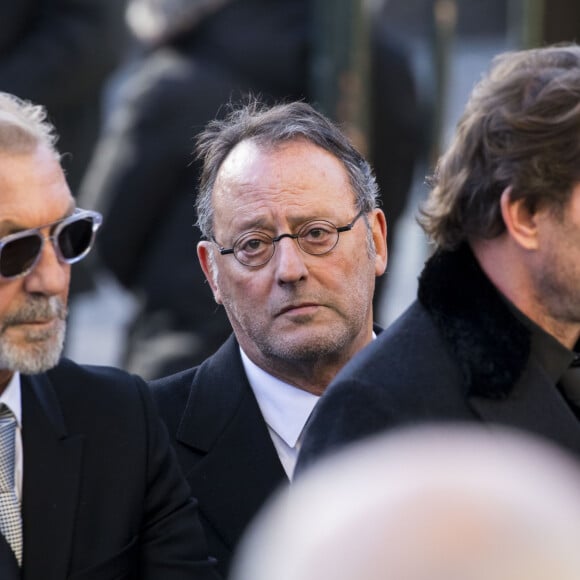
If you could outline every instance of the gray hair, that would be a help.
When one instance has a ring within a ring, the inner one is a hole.
[[[324,149],[341,161],[345,168],[354,193],[357,208],[364,212],[369,212],[378,206],[378,187],[370,165],[335,124],[307,103],[297,101],[269,106],[251,97],[248,102],[230,106],[230,110],[224,119],[211,121],[197,139],[196,155],[202,164],[199,192],[196,201],[197,224],[205,238],[209,239],[213,238],[214,218],[212,194],[218,172],[223,162],[235,146],[245,140],[251,140],[261,146],[273,147],[286,142],[302,138]]]
[[[47,119],[47,113],[43,106],[33,104],[8,93],[0,92],[0,152],[17,153],[29,153],[41,145],[46,147],[60,160],[60,156],[56,148],[57,137],[54,126]]]

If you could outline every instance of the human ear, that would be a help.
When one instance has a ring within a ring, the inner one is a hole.
[[[503,219],[508,235],[522,248],[528,250],[536,250],[539,246],[538,225],[542,216],[546,210],[535,211],[531,209],[524,198],[512,199],[512,187],[507,187],[502,193],[500,199],[500,206]]]
[[[214,261],[212,243],[208,241],[200,241],[197,246],[197,253],[200,264],[206,278],[211,288],[215,300],[217,304],[222,304],[221,297],[217,280],[217,267]]]
[[[375,249],[375,272],[376,276],[380,276],[385,272],[388,260],[387,235],[387,227],[386,218],[384,212],[379,209],[375,209],[370,219],[372,236]]]

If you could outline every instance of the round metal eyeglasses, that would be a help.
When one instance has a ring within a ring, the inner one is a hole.
[[[233,254],[237,261],[243,265],[251,267],[257,267],[266,264],[274,255],[277,242],[286,237],[296,240],[299,246],[305,253],[313,255],[325,255],[335,248],[338,243],[340,234],[351,230],[358,219],[365,213],[361,210],[350,223],[344,226],[338,227],[326,220],[317,219],[309,221],[302,225],[295,234],[285,233],[273,238],[267,234],[259,231],[246,232],[236,240],[232,248],[223,248],[214,240],[218,246],[220,255]]]

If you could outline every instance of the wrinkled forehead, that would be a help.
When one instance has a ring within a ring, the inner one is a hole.
[[[20,229],[35,227],[56,221],[68,213],[74,205],[74,200],[59,162],[48,147],[38,146],[29,152],[21,153],[7,153],[0,150],[0,221],[12,223]]]
[[[222,164],[217,174],[214,189],[214,207],[231,204],[247,196],[261,198],[266,202],[272,197],[282,194],[291,197],[301,196],[315,198],[328,195],[333,202],[340,203],[343,197],[354,199],[354,193],[350,184],[349,176],[341,160],[331,153],[305,139],[297,139],[271,145],[264,145],[251,140],[242,141],[234,147]]]

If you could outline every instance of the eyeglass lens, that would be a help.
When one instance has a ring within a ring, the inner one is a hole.
[[[42,249],[43,239],[39,233],[30,234],[7,242],[2,248],[0,255],[0,275],[6,278],[18,276],[31,268],[37,259]],[[62,260],[69,263],[82,256],[90,247],[93,236],[93,220],[89,218],[82,218],[62,226],[57,235],[58,252]]]
[[[38,256],[42,246],[42,238],[38,235],[31,235],[8,242],[2,249],[0,256],[0,274],[4,277],[14,277],[29,269],[34,263]]]
[[[62,228],[58,235],[58,245],[62,258],[66,260],[74,260],[85,252],[90,245],[93,236],[92,219],[80,219],[69,224]]]
[[[327,253],[335,247],[338,241],[339,233],[335,225],[323,220],[307,222],[296,234],[282,234],[274,238],[260,232],[250,232],[239,239],[235,244],[233,249],[236,257],[243,265],[256,266],[266,263],[273,255],[275,251],[275,244],[285,237],[296,239],[299,245],[304,251],[313,255],[321,255]]]

